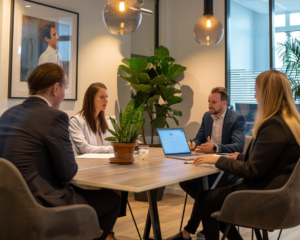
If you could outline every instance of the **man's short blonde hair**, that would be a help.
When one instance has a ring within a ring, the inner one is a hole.
[[[227,89],[223,87],[216,87],[211,90],[211,94],[218,93],[221,95],[221,101],[227,101],[229,97],[229,95]]]

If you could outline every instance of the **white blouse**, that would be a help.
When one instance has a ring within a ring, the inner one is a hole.
[[[78,154],[93,153],[113,153],[113,148],[110,141],[106,141],[105,138],[112,137],[111,133],[107,131],[107,132],[103,134],[100,129],[97,134],[93,133],[88,127],[86,122],[83,117],[78,114],[70,118],[70,124],[69,129],[72,141],[74,145],[75,149]],[[106,118],[107,124],[109,129],[114,130],[111,122],[107,116]]]

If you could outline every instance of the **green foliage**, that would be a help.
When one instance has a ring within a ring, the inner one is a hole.
[[[118,67],[128,75],[120,75],[121,78],[125,80],[136,90],[136,94],[132,95],[134,102],[139,105],[144,104],[144,111],[147,111],[151,121],[151,126],[154,128],[169,127],[167,123],[167,118],[172,118],[178,126],[179,125],[177,118],[182,116],[181,112],[173,109],[169,106],[182,102],[182,98],[176,95],[182,92],[174,87],[177,84],[181,85],[176,81],[181,74],[186,70],[186,67],[174,63],[175,59],[171,57],[168,49],[163,46],[159,46],[156,50],[156,55],[145,58],[147,59],[139,58],[123,59],[122,62],[126,65],[121,65]],[[131,131],[135,131],[134,127]]]
[[[108,130],[113,136],[114,137],[109,137],[104,140],[111,141],[115,141],[125,143],[134,143],[138,138],[138,136],[139,132],[144,125],[145,123],[145,119],[141,119],[142,115],[144,111],[144,104],[139,104],[141,105],[136,104],[134,100],[133,100],[128,103],[123,112],[120,112],[119,118],[120,120],[120,124],[118,125],[114,119],[110,118],[111,121],[115,131],[108,129]]]
[[[284,42],[280,43],[277,43],[278,45],[276,49],[283,64],[283,71],[286,75],[291,83],[292,91],[294,95],[294,100],[300,99],[300,39],[294,38],[291,37]]]

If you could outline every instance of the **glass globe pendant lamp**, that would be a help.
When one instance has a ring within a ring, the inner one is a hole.
[[[103,21],[106,27],[112,34],[119,35],[123,35],[130,34],[136,31],[136,29],[140,26],[142,19],[142,13],[140,5],[136,0],[108,0],[104,7],[102,13]]]
[[[224,29],[222,24],[219,19],[214,16],[213,11],[213,0],[204,0],[204,13],[202,17],[198,19],[194,26],[194,37],[197,42],[201,45],[205,45],[209,46],[211,45],[218,44],[221,40],[223,37],[224,33]]]

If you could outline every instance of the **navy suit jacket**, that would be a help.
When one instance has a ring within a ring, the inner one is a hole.
[[[222,135],[222,144],[218,144],[218,152],[227,153],[239,152],[242,153],[244,148],[245,140],[245,132],[246,126],[244,117],[231,109],[227,109],[224,120],[223,124]],[[196,147],[202,144],[207,142],[207,138],[211,135],[213,123],[213,119],[209,111],[204,114],[200,128],[196,136],[192,141],[196,143]]]

